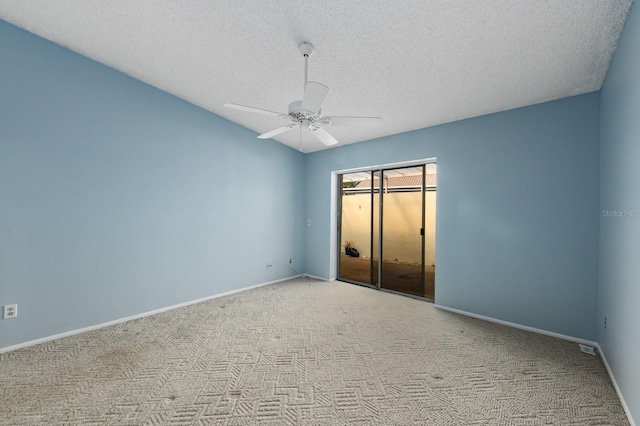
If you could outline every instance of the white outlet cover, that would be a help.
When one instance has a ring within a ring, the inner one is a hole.
[[[579,343],[580,350],[584,353],[595,356],[596,355],[594,347],[586,345],[580,344]]]
[[[12,304],[8,305],[3,306],[3,318],[5,319],[9,319],[17,317],[17,304]]]

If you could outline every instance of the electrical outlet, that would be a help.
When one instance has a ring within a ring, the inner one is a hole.
[[[17,317],[17,304],[11,304],[9,305],[4,305],[3,310],[3,319],[9,319]]]
[[[604,320],[604,329],[608,328],[607,327],[607,318],[605,315]]]
[[[267,269],[273,266],[271,263],[267,262]]]

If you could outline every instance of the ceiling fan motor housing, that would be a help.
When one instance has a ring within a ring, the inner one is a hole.
[[[302,101],[300,100],[293,102],[289,104],[288,110],[289,112],[289,116],[295,121],[303,122],[304,121],[308,121],[311,123],[318,121],[322,114],[320,109],[317,114],[311,112],[305,111],[301,111],[300,106],[301,108]]]

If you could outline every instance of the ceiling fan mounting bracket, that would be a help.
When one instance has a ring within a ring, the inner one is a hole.
[[[314,52],[314,46],[310,43],[306,42],[303,42],[298,45],[298,48],[302,55],[308,57],[312,56]]]

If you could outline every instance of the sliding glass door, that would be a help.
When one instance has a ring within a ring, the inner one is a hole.
[[[340,252],[339,256],[338,279],[372,287],[430,299],[435,299],[435,215],[436,163],[429,163],[416,166],[373,170],[340,175],[339,230]]]

